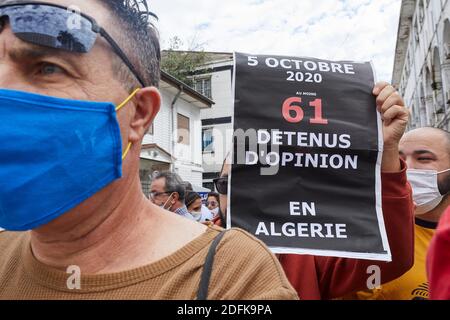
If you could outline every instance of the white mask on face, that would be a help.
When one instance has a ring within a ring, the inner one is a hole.
[[[202,211],[191,211],[190,214],[194,217],[194,221],[195,220],[198,222],[200,222],[202,217]]]
[[[432,210],[438,206],[442,200],[444,196],[440,193],[438,185],[438,174],[444,173],[450,170],[449,169],[439,172],[435,170],[426,170],[408,169],[407,174],[408,180],[412,187],[413,193],[413,199],[417,206],[415,212],[416,215],[421,215],[426,213]]]
[[[210,210],[211,212],[214,216],[215,217],[218,215],[219,211],[219,207],[216,208],[212,210]]]

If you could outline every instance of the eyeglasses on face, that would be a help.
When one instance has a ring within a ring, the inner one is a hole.
[[[5,17],[8,17],[11,29],[15,36],[22,40],[31,44],[59,49],[74,53],[88,53],[93,47],[98,35],[101,35],[109,44],[117,55],[134,75],[143,88],[145,86],[145,82],[123,51],[112,37],[91,17],[87,15],[75,13],[67,7],[43,2],[29,2],[14,4],[0,5],[0,33],[5,23]],[[76,22],[72,23],[76,14]]]
[[[161,196],[162,195],[167,194],[171,194],[174,192],[170,191],[167,191],[163,192],[152,192],[149,194],[151,199],[156,199],[156,198]]]

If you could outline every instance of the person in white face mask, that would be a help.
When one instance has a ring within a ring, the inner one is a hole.
[[[201,196],[197,193],[193,191],[187,191],[185,200],[186,206],[189,212],[197,222],[200,222],[202,223],[213,220],[213,215],[208,209],[208,208],[203,205]]]
[[[215,217],[217,217],[219,213],[219,209],[220,201],[219,194],[215,192],[210,192],[208,195],[206,204],[208,209],[209,209],[214,216]]]
[[[437,223],[445,210],[450,204],[450,133],[444,130],[435,128],[421,128],[408,132],[402,139],[400,145],[400,154],[406,161],[408,165],[407,176],[413,190],[413,196],[416,207],[415,212],[416,216],[416,220]]]
[[[429,299],[429,285],[426,270],[426,261],[428,249],[435,232],[439,219],[450,204],[450,134],[444,130],[433,128],[419,128],[406,133],[400,141],[399,150],[401,158],[406,161],[408,166],[407,177],[413,191],[413,198],[415,205],[415,231],[414,264],[411,269],[400,277],[382,286],[378,289],[358,293],[359,298],[368,299],[405,300],[420,300]]]

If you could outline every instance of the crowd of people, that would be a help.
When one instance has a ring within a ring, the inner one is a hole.
[[[198,222],[205,223],[217,221],[220,218],[219,213],[219,202],[220,204],[219,194],[215,192],[209,192],[205,201],[203,201],[202,196],[198,193],[194,191],[190,182],[183,181],[178,174],[171,172],[160,172],[153,176],[152,182],[150,188],[149,199],[155,204],[166,210],[170,211],[187,218]]]
[[[390,263],[355,259],[289,254],[274,255],[265,244],[241,229],[225,230],[229,189],[228,178],[231,173],[231,158],[225,159],[220,176],[214,180],[217,193],[209,193],[206,201],[175,173],[161,172],[153,176],[150,193],[143,195],[139,176],[140,154],[144,136],[160,110],[161,95],[158,89],[161,57],[157,32],[127,1],[107,0],[101,1],[49,0],[29,7],[26,1],[0,0],[0,131],[4,141],[0,147],[0,218],[0,274],[0,299],[226,299],[230,300],[269,299],[450,299],[450,134],[443,129],[421,128],[405,133],[410,113],[395,88],[387,83],[375,84],[373,95],[383,121],[384,150],[381,165],[381,195],[385,226],[392,256]],[[70,18],[71,12],[65,7],[75,3],[83,13],[80,25],[97,27],[72,29],[70,38],[53,39],[55,34],[68,34],[61,22]],[[368,269],[374,265],[380,269],[380,287],[368,288]]]
[[[386,226],[394,259],[392,263],[379,263],[383,285],[371,289],[367,289],[367,269],[374,262],[354,259],[343,259],[293,255],[279,255],[278,258],[288,278],[302,299],[322,299],[337,298],[357,300],[377,299],[390,300],[418,300],[430,298],[430,287],[427,278],[432,277],[432,298],[449,298],[450,281],[446,283],[438,280],[450,278],[448,255],[446,251],[450,235],[448,231],[450,215],[450,133],[442,129],[427,127],[409,131],[400,138],[397,154],[398,170],[385,169],[382,174],[383,207]],[[153,203],[174,213],[207,225],[214,224],[225,227],[228,196],[228,178],[231,168],[231,162],[228,158],[224,164],[220,178],[214,179],[215,187],[219,193],[211,192],[204,201],[198,193],[193,191],[190,183],[182,180],[177,173],[170,172],[159,173],[154,176],[149,197]],[[431,251],[428,250],[440,220],[447,208],[447,218],[443,218],[442,227],[443,231],[439,232]],[[427,258],[429,254],[429,271],[427,274]],[[414,211],[414,219],[410,212]]]

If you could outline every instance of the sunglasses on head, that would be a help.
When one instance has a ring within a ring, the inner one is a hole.
[[[131,62],[113,39],[93,18],[81,13],[75,13],[67,7],[41,2],[24,2],[26,3],[0,5],[0,33],[6,21],[5,17],[9,18],[9,23],[12,31],[16,37],[26,42],[36,45],[59,49],[74,53],[87,53],[92,49],[95,43],[97,36],[100,35],[108,42],[114,51],[121,59],[133,74],[142,86],[145,87],[143,79],[138,73]]]
[[[228,193],[228,176],[223,176],[225,177],[222,177],[214,179],[213,180],[214,183],[218,193],[223,195],[227,195]]]

